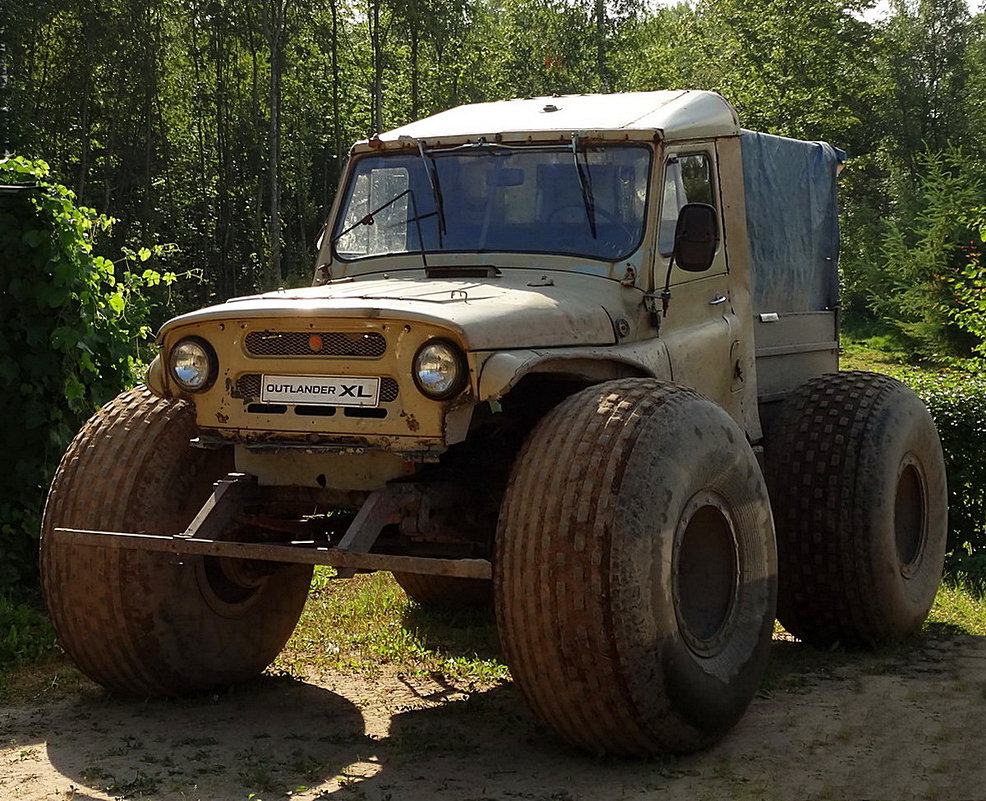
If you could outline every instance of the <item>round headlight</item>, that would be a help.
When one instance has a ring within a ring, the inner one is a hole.
[[[451,343],[441,340],[433,340],[422,346],[417,353],[414,360],[414,379],[422,393],[435,399],[442,399],[452,396],[463,388],[467,375],[464,359],[460,350]]]
[[[215,360],[212,349],[205,341],[198,338],[186,338],[177,343],[170,353],[170,368],[172,376],[182,389],[193,392],[203,390],[211,384],[215,368]]]

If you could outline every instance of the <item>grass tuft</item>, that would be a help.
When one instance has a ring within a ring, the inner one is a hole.
[[[986,598],[977,586],[959,582],[946,581],[940,587],[926,624],[926,628],[937,629],[956,634],[961,633],[981,636],[986,634]]]
[[[28,605],[0,596],[0,672],[17,666],[38,661],[56,652],[57,648],[54,632],[44,614]]]
[[[896,347],[891,337],[878,336],[855,340],[843,336],[841,344],[840,370],[865,370],[894,375],[908,362],[907,354]]]
[[[302,673],[309,669],[341,671],[377,675],[386,667],[411,675],[487,684],[505,680],[510,676],[501,658],[492,616],[488,613],[463,610],[435,613],[424,610],[408,599],[389,573],[362,574],[347,580],[332,580],[331,568],[317,568],[308,601],[294,634],[275,664],[275,669]]]

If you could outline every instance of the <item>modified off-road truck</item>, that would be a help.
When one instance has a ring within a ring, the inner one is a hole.
[[[836,174],[845,155],[832,147],[741,130],[735,111],[721,96],[700,90],[531,98],[459,107],[355,144],[319,246],[312,286],[242,298],[173,319],[162,328],[145,386],[119,396],[88,421],[62,460],[46,506],[41,552],[44,593],[60,642],[85,673],[113,691],[147,696],[199,690],[255,676],[277,656],[303,608],[314,563],[335,566],[339,578],[370,570],[390,570],[409,595],[423,605],[493,604],[506,663],[537,717],[570,742],[595,752],[639,754],[697,749],[723,735],[741,716],[762,679],[776,617],[799,638],[817,644],[871,645],[901,639],[921,627],[940,579],[947,523],[945,475],[937,431],[922,403],[900,383],[877,374],[838,371]]]

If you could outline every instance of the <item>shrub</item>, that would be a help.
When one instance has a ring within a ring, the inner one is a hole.
[[[975,338],[974,351],[982,358],[986,358],[986,261],[984,257],[983,247],[986,242],[986,208],[976,207],[966,211],[966,223],[975,234],[959,247],[965,263],[956,275],[951,276],[949,280],[955,297],[955,307],[949,310],[950,317],[960,328]]]
[[[916,187],[899,190],[910,202],[900,202],[884,233],[879,263],[867,277],[871,309],[884,324],[896,331],[902,345],[918,357],[941,362],[970,355],[977,341],[961,317],[966,301],[961,291],[966,284],[961,278],[968,270],[969,248],[982,245],[978,227],[969,212],[981,203],[984,183],[980,165],[958,151],[950,151],[925,154],[920,159],[921,170]]]
[[[986,376],[955,372],[933,373],[905,370],[899,377],[911,386],[924,400],[936,422],[941,437],[949,483],[949,555],[945,571],[953,577],[986,585]]]
[[[78,427],[98,407],[134,382],[140,345],[146,339],[148,306],[139,289],[156,282],[175,280],[149,269],[138,275],[132,268],[152,258],[152,250],[124,251],[116,263],[94,251],[97,235],[110,229],[113,219],[76,205],[72,191],[47,181],[49,167],[43,162],[16,158],[0,159],[0,185],[32,186],[29,191],[4,191],[0,198],[0,322],[0,450],[5,460],[5,474],[0,489],[0,593],[35,584],[35,547],[43,498],[59,458]]]

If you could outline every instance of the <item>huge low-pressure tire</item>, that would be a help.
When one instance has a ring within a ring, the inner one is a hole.
[[[440,611],[468,608],[482,609],[492,605],[492,583],[488,580],[394,572],[394,578],[408,596],[424,609]]]
[[[797,637],[817,645],[873,646],[899,641],[916,632],[925,620],[940,582],[947,534],[947,492],[942,450],[935,425],[922,401],[903,384],[886,376],[862,371],[826,374],[804,384],[788,398],[767,442],[767,472],[777,531],[779,567],[778,620]]]
[[[45,509],[41,546],[41,579],[47,606],[60,642],[82,671],[110,690],[131,695],[169,695],[221,686],[256,676],[273,660],[292,632],[304,604],[312,572],[309,566],[291,566],[255,571],[242,561],[65,544],[54,528],[171,534],[183,531],[212,489],[212,483],[231,469],[229,454],[193,449],[188,442],[195,434],[194,411],[188,404],[155,398],[144,387],[123,394],[95,414],[76,437],[60,463]]]
[[[717,740],[740,718],[758,688],[769,653],[776,599],[775,543],[767,493],[757,461],[740,428],[720,407],[691,390],[650,379],[627,379],[596,385],[565,400],[538,423],[516,460],[502,509],[496,543],[495,604],[500,637],[513,677],[537,716],[566,740],[591,752],[636,755],[697,750]]]

